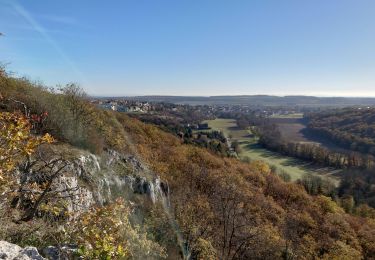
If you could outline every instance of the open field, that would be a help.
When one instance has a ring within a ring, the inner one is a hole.
[[[325,140],[313,134],[310,133],[306,127],[306,122],[302,116],[297,117],[298,114],[292,114],[291,117],[270,117],[269,120],[273,123],[277,125],[283,139],[287,140],[291,142],[295,142],[315,144],[319,145],[333,151],[345,153],[350,152],[349,150],[340,147],[328,140]]]
[[[278,129],[280,130],[282,138],[286,140],[290,140],[294,142],[298,142],[313,143],[319,144],[319,143],[308,138],[306,136],[303,132],[303,129],[307,128],[303,124],[299,123],[289,123],[285,124],[281,123],[282,124],[278,124]]]
[[[329,178],[337,184],[339,180],[340,171],[338,170],[326,167],[317,167],[312,164],[292,157],[281,155],[263,148],[259,145],[256,138],[250,131],[239,129],[236,124],[235,120],[231,119],[216,119],[205,121],[212,129],[222,131],[226,137],[230,138],[231,142],[235,140],[239,142],[241,150],[239,157],[244,160],[247,157],[253,160],[261,160],[272,166],[276,167],[280,171],[286,172],[291,176],[292,180],[296,180],[307,174],[313,174],[321,176],[325,178]]]
[[[304,131],[306,128],[306,126],[302,116],[298,117],[294,117],[273,117],[269,118],[270,121],[278,126],[278,128],[280,131],[281,135],[285,140],[289,140],[294,142],[298,142],[313,143],[323,145],[319,142],[316,141],[318,140],[314,140],[310,137],[312,136],[307,136]]]
[[[297,119],[303,118],[303,113],[294,113],[292,114],[280,115],[276,115],[269,117],[272,118],[299,118]]]

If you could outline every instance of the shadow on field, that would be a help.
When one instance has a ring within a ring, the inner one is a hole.
[[[227,128],[228,130],[233,131],[237,131],[242,130],[238,127],[236,126],[231,126]]]
[[[327,176],[340,178],[340,173],[341,175],[342,170],[324,166],[318,165],[311,162],[304,161],[300,159],[280,154],[276,152],[270,151],[264,148],[260,145],[256,143],[247,141],[244,141],[239,144],[245,144],[244,148],[248,150],[256,150],[259,152],[259,156],[272,160],[272,159],[279,160],[284,160],[279,164],[283,166],[288,166],[295,167],[301,170],[306,171],[306,170],[315,172],[317,174],[323,176]]]

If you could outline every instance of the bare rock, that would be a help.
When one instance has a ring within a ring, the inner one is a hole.
[[[0,241],[0,259],[9,260],[46,260],[39,253],[37,249],[34,247],[27,247],[23,248],[17,245],[4,241]]]

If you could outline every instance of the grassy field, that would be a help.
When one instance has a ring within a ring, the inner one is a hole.
[[[269,121],[277,125],[283,138],[286,140],[293,140],[294,142],[317,143],[316,140],[313,140],[304,134],[303,131],[306,127],[305,123],[302,118],[303,117],[297,118],[299,117],[273,117],[269,118]]]
[[[294,114],[280,115],[276,115],[269,117],[272,118],[303,118],[303,113],[292,113]]]
[[[307,132],[306,123],[302,116],[297,116],[300,114],[293,114],[289,115],[286,115],[290,117],[283,116],[275,117],[269,117],[269,121],[277,125],[283,139],[288,140],[295,142],[315,144],[319,145],[333,151],[341,152],[346,153],[351,151],[341,148],[329,140],[325,140],[320,137],[313,134],[308,131]]]
[[[321,176],[325,178],[329,178],[337,184],[339,180],[340,171],[326,167],[317,167],[307,162],[291,157],[281,155],[263,148],[259,145],[255,136],[248,130],[239,129],[236,124],[235,120],[231,119],[217,119],[205,121],[213,130],[217,130],[223,132],[225,136],[229,138],[232,141],[238,141],[241,149],[239,156],[242,159],[249,158],[252,160],[261,160],[272,166],[276,167],[280,171],[286,172],[291,176],[292,180],[296,180],[307,174],[313,174]]]

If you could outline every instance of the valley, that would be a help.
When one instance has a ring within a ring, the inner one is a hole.
[[[374,53],[375,1],[71,1],[34,1],[0,0],[0,260],[317,260],[375,260],[375,94]]]
[[[32,246],[47,257],[61,246],[69,243],[75,248],[73,252],[88,259],[255,259],[284,259],[285,254],[300,259],[310,251],[311,259],[336,259],[343,254],[348,259],[362,259],[374,255],[372,233],[365,230],[374,230],[375,209],[369,207],[374,203],[373,188],[366,183],[375,183],[371,169],[358,175],[358,158],[333,154],[315,147],[299,146],[287,141],[306,141],[300,133],[303,126],[293,108],[263,108],[194,106],[157,103],[142,103],[142,112],[134,113],[115,111],[88,100],[84,90],[74,85],[67,85],[56,93],[31,82],[9,76],[4,72],[0,77],[1,90],[0,107],[0,131],[1,149],[14,160],[0,162],[1,190],[10,197],[1,197],[5,203],[0,204],[0,225],[8,228],[0,231],[0,239],[14,246]],[[281,133],[264,114],[276,114],[271,120],[282,128]],[[323,165],[338,163],[334,169]],[[29,189],[36,189],[37,195],[30,194]],[[27,108],[23,115],[23,103]],[[354,245],[346,241],[358,241]],[[14,186],[18,192],[11,192]],[[227,241],[233,235],[232,243]]]
[[[240,151],[238,155],[241,160],[261,160],[280,171],[288,173],[293,181],[300,179],[307,174],[317,175],[332,180],[337,186],[340,176],[340,170],[327,167],[322,167],[316,166],[309,162],[294,158],[289,156],[285,156],[275,152],[273,152],[262,147],[258,142],[257,137],[248,130],[239,129],[234,119],[226,119],[218,118],[216,119],[203,121],[208,124],[211,129],[223,132],[230,142],[236,141],[239,143]],[[293,132],[297,134],[297,130]],[[299,142],[302,138],[298,140]]]

